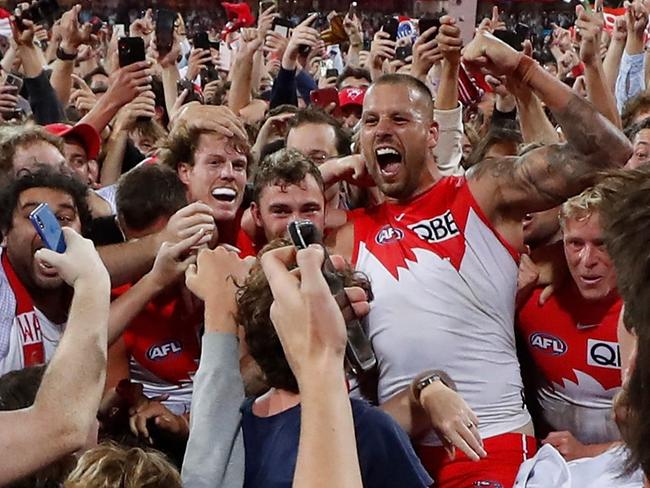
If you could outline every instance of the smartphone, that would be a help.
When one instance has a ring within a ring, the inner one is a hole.
[[[332,114],[332,115],[337,116],[340,111],[339,102],[339,98],[338,89],[331,87],[333,88],[326,88],[310,91],[310,99],[312,104],[325,110],[330,104],[334,103],[336,107]]]
[[[164,55],[171,51],[173,44],[174,29],[175,23],[178,17],[176,12],[165,9],[159,9],[156,14],[155,26],[156,44],[159,54]]]
[[[330,69],[326,69],[325,76],[325,78],[331,78],[333,77],[338,78],[339,74],[339,73],[338,69],[334,68],[328,68]]]
[[[377,363],[370,341],[366,335],[360,322],[354,311],[345,291],[342,278],[333,265],[324,246],[325,257],[322,272],[332,294],[338,303],[346,323],[347,335],[346,360],[354,374],[359,375],[372,369]],[[290,223],[288,227],[289,235],[296,249],[304,249],[313,244],[322,244],[322,234],[310,220],[299,220]]]
[[[281,18],[275,18],[272,25],[272,31],[276,32],[286,38],[288,38],[291,30],[294,27],[292,22],[287,19]]]
[[[41,238],[45,246],[49,249],[62,254],[66,249],[66,245],[62,229],[58,220],[49,207],[47,203],[41,203],[30,213],[29,217],[35,229]]]
[[[208,32],[203,31],[196,34],[193,39],[193,45],[195,49],[210,49],[211,45],[209,38]]]
[[[496,30],[492,32],[494,36],[504,42],[517,51],[521,51],[523,48],[522,44],[525,38],[521,37],[517,32],[510,30]]]
[[[421,36],[425,32],[433,27],[440,28],[440,22],[439,18],[427,18],[425,17],[418,20],[418,27],[419,33]],[[437,33],[439,31],[436,31],[436,35]]]
[[[123,24],[115,24],[113,27],[113,31],[118,39],[119,39],[126,36],[126,26]]]
[[[261,0],[259,3],[259,14],[260,14],[272,7],[275,7],[277,10],[277,4],[276,0]]]
[[[327,29],[329,26],[329,22],[326,14],[319,12],[309,12],[305,18],[305,19],[317,13],[316,19],[312,22],[311,27],[316,30],[321,31]]]
[[[412,46],[410,45],[405,45],[407,46],[402,46],[397,48],[396,51],[396,59],[403,61],[406,61],[407,57],[412,56]]]
[[[389,35],[391,40],[395,42],[397,39],[397,33],[399,25],[399,22],[397,18],[388,16],[385,20],[382,29],[385,33],[386,31]]]
[[[6,76],[4,84],[9,86],[13,86],[16,87],[16,94],[20,93],[22,89],[23,83],[23,78],[20,76],[12,73],[8,73]]]
[[[185,78],[184,78],[177,81],[177,94],[180,95],[184,90],[188,90],[188,94],[185,99],[184,104],[196,101],[202,104],[204,103],[203,97],[195,91],[193,83]]]
[[[118,40],[118,55],[120,68],[141,61],[145,61],[146,57],[145,51],[145,47],[143,39],[139,37],[124,37]]]

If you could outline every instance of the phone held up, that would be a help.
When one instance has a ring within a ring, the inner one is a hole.
[[[60,223],[49,207],[47,203],[41,203],[30,213],[29,217],[32,224],[39,235],[45,246],[49,249],[62,254],[66,249],[66,245],[63,232]]]
[[[341,276],[334,267],[324,246],[325,258],[322,268],[323,275],[342,312],[346,325],[348,339],[346,349],[346,361],[355,375],[363,374],[376,366],[377,361],[369,340],[364,331],[361,323],[357,317],[347,296]],[[288,229],[290,237],[294,245],[298,250],[307,248],[311,244],[322,244],[322,235],[313,222],[306,220],[300,220],[289,223]]]

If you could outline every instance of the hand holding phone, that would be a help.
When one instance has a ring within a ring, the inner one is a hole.
[[[330,88],[325,88],[314,90],[310,93],[310,99],[313,104],[322,109],[327,111],[333,103],[335,106],[332,112],[332,115],[336,116],[340,113],[338,89],[332,87]]]
[[[322,268],[323,275],[342,312],[346,325],[348,339],[346,349],[346,360],[353,373],[358,375],[368,371],[376,366],[377,361],[369,341],[345,291],[343,280],[331,261],[326,250],[323,246],[325,256]],[[298,220],[290,223],[288,227],[289,235],[296,249],[304,249],[313,244],[322,244],[322,235],[313,222],[306,220]]]
[[[47,203],[41,203],[30,213],[29,217],[32,224],[39,235],[45,246],[49,249],[59,253],[64,253],[66,249],[66,245],[62,229],[58,220],[49,207]]]
[[[174,36],[174,29],[177,18],[177,13],[166,9],[159,9],[156,14],[155,28],[156,36],[156,46],[159,54],[163,56],[170,52],[173,46]]]

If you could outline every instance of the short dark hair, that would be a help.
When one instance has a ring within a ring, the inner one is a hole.
[[[0,232],[4,235],[11,229],[14,212],[17,206],[20,195],[28,189],[42,187],[61,191],[71,196],[80,219],[82,235],[89,236],[92,218],[87,201],[88,188],[77,178],[71,174],[65,173],[46,165],[40,165],[32,169],[23,169],[0,190]]]
[[[433,118],[434,104],[432,93],[426,84],[414,77],[409,75],[397,73],[383,75],[374,82],[372,86],[383,85],[404,85],[409,87],[420,93],[427,102],[427,106],[430,112],[432,118]]]
[[[267,156],[258,167],[254,177],[252,197],[254,202],[259,203],[260,195],[265,187],[279,183],[286,185],[296,185],[303,181],[307,175],[312,175],[315,179],[320,189],[324,191],[324,183],[320,171],[312,161],[300,152],[296,150],[288,149],[283,148]]]
[[[642,130],[646,129],[650,129],[650,116],[649,116],[636,123],[632,124],[625,128],[625,134],[632,143],[638,133]]]
[[[246,340],[250,354],[257,363],[265,377],[267,386],[283,389],[295,393],[299,393],[296,379],[287,361],[280,341],[270,317],[270,309],[274,299],[265,274],[258,259],[238,293],[238,302],[237,323],[245,328]],[[355,286],[362,287],[372,300],[372,294],[369,280],[363,274],[354,272],[350,267],[340,273],[346,287]],[[263,255],[267,251],[291,244],[285,239],[276,239],[262,249],[259,255]]]
[[[650,93],[646,91],[642,91],[637,95],[631,98],[624,104],[621,115],[623,128],[627,129],[628,127],[639,112],[643,110],[650,110]]]
[[[128,228],[139,231],[143,230],[148,227],[161,217],[169,217],[188,203],[185,185],[180,180],[176,172],[170,168],[159,164],[144,164],[122,175],[117,184],[116,201],[117,211],[120,219]]]
[[[334,130],[336,139],[336,148],[339,156],[349,155],[351,151],[350,147],[351,143],[351,139],[349,134],[335,118],[320,109],[306,108],[297,111],[295,116],[289,122],[289,130],[308,124],[330,125]]]
[[[501,127],[492,127],[473,149],[469,155],[465,163],[465,167],[468,168],[480,163],[484,160],[487,153],[492,146],[499,143],[510,143],[521,144],[523,140],[521,133],[517,130]]]
[[[372,82],[370,71],[364,68],[357,67],[351,66],[347,66],[337,79],[336,85],[339,90],[344,80],[350,77],[367,80],[370,85]]]

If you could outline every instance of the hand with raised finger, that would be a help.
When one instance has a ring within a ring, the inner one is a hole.
[[[196,263],[196,253],[190,252],[202,242],[207,243],[211,237],[207,230],[208,226],[201,228],[191,236],[176,243],[164,242],[160,248],[156,257],[152,269],[149,274],[158,287],[161,291],[176,282],[183,276],[190,265]]]
[[[443,442],[451,459],[455,459],[455,449],[458,448],[472,460],[477,461],[487,456],[481,436],[478,430],[479,420],[461,396],[439,380],[422,389],[419,400],[420,404],[427,414],[435,431]]]
[[[382,30],[380,30],[375,35],[371,44],[370,57],[371,65],[376,69],[381,69],[383,65],[384,60],[391,60],[395,58],[396,43],[390,39],[390,35]]]
[[[319,15],[315,13],[311,15],[295,28],[292,33],[282,59],[282,66],[286,69],[291,70],[295,69],[295,65],[299,55],[301,46],[306,46],[313,50],[318,47],[320,39],[320,33],[310,26]]]
[[[604,24],[599,15],[593,12],[587,13],[582,5],[576,6],[576,19],[575,26],[580,35],[580,48],[579,53],[581,61],[588,65],[600,60],[599,56],[600,40],[600,35],[603,29]]]
[[[363,35],[361,23],[359,19],[355,14],[351,17],[349,11],[344,18],[343,25],[344,29],[349,41],[352,46],[361,46],[363,43]]]
[[[257,21],[257,28],[258,34],[262,41],[264,41],[267,34],[271,29],[275,18],[279,17],[279,15],[276,11],[276,6],[271,6],[260,14]]]
[[[150,8],[148,8],[143,18],[137,19],[132,23],[130,24],[129,33],[130,37],[142,37],[145,41],[145,45],[149,45],[150,38],[154,31],[153,10]]]
[[[80,25],[78,18],[81,10],[81,5],[77,4],[62,15],[60,26],[60,31],[62,38],[60,46],[63,51],[69,54],[76,53],[82,44],[89,44],[91,40],[92,26],[89,24]]]

